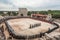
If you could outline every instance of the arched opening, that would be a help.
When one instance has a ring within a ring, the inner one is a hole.
[[[23,14],[20,15],[23,16]]]

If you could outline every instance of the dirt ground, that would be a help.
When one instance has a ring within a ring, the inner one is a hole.
[[[19,19],[15,19],[7,21],[9,24],[10,26],[11,24],[11,26],[14,30],[16,33],[23,35],[32,35],[33,33],[33,35],[37,34],[41,32],[45,32],[49,30],[49,28],[53,28],[54,25],[51,24],[46,22],[36,20],[27,18],[23,18]],[[35,27],[37,28],[29,29],[30,25],[38,24],[39,23],[42,25]]]
[[[26,35],[25,34],[27,35],[36,34],[40,32],[44,32],[48,30],[48,28],[52,27],[53,25],[52,24],[41,21],[39,21],[32,19],[16,19],[7,21],[9,24],[10,25],[11,25],[13,29],[14,29],[16,33]],[[27,40],[60,40],[60,28],[58,28],[58,29],[48,34],[45,34],[43,37],[34,39],[24,39]],[[35,28],[30,30],[29,28],[31,23],[32,24],[34,25],[36,23],[40,23],[41,25]],[[59,19],[55,19],[56,22],[60,23],[60,20]],[[12,39],[15,40],[24,40],[22,39]],[[22,33],[20,33],[20,32],[21,32]]]

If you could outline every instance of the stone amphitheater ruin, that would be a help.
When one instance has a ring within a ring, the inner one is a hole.
[[[41,18],[35,17],[27,17],[27,9],[25,8],[19,8],[22,10],[19,10],[19,12],[18,16],[3,16],[5,17],[0,16],[0,40],[60,40],[60,22],[53,20],[54,21],[49,20],[51,19],[51,14],[49,17],[48,15],[49,22],[48,20],[44,20],[45,18],[45,17],[43,14],[44,18],[39,17]],[[4,13],[6,13],[5,11]],[[38,15],[37,14],[37,16],[38,16]]]
[[[1,17],[0,20],[0,40],[60,40],[60,23],[58,23],[55,21],[51,22],[44,20],[38,19],[40,18],[27,17],[13,16],[9,16],[11,17]]]

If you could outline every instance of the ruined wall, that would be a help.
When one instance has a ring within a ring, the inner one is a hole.
[[[20,15],[23,14],[23,16],[27,16],[28,11],[27,10],[26,8],[19,8],[19,12],[18,16],[22,16]]]

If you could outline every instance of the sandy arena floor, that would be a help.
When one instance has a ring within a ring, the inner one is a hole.
[[[15,19],[7,21],[9,25],[13,28],[15,32],[22,35],[22,34],[25,35],[33,35],[37,34],[41,32],[45,32],[49,30],[49,28],[53,27],[55,26],[51,24],[46,22],[41,21],[28,18],[21,18],[19,19]],[[33,25],[39,23],[41,23],[41,25],[37,27],[30,29],[29,28],[31,24]]]

